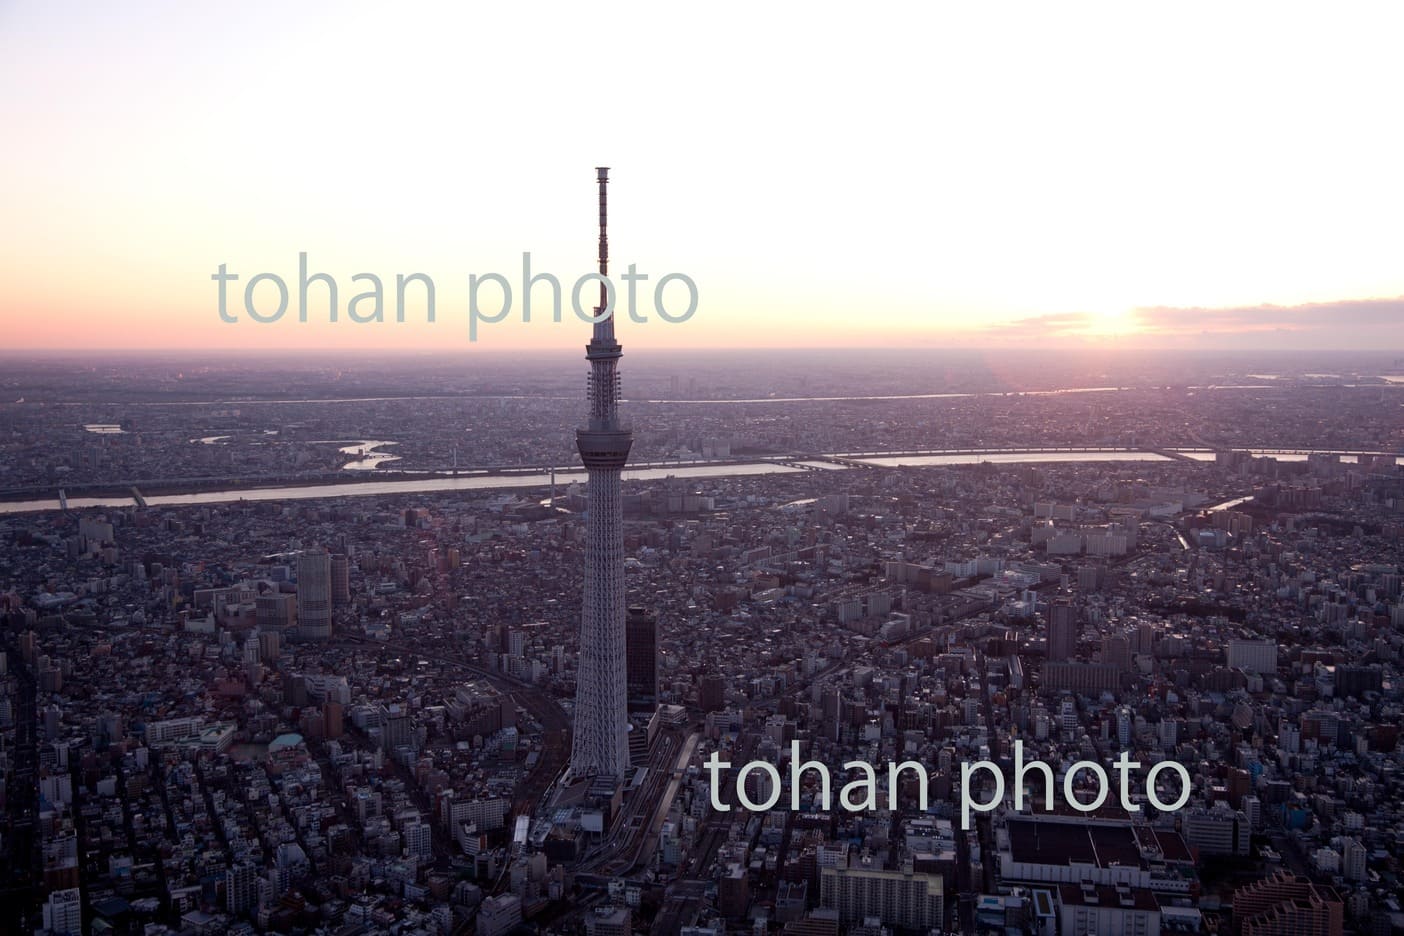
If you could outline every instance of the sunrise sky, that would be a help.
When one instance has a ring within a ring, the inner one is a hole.
[[[743,4],[530,6],[0,3],[0,315],[6,348],[472,347],[467,339],[467,276],[495,271],[519,282],[522,252],[568,283],[593,267],[596,165],[610,165],[612,271],[684,272],[698,284],[700,307],[688,323],[620,324],[625,347],[838,345],[1404,348],[1404,123],[1399,120],[1398,44],[1404,13],[1396,4],[943,4],[886,8]],[[436,324],[348,323],[343,312],[361,274],[428,273],[438,286]],[[476,349],[573,347],[589,332],[567,312],[566,322],[484,325]],[[293,306],[277,324],[254,324],[242,313],[242,283],[259,271],[286,279]],[[314,287],[310,323],[296,322],[298,252],[339,282],[342,322],[327,324],[324,292]],[[211,275],[221,263],[240,276],[234,325],[220,322]]]

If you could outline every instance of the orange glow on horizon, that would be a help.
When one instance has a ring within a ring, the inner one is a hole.
[[[1068,10],[1029,4],[1013,17],[982,8],[912,6],[884,15],[796,23],[785,11],[725,5],[705,19],[628,3],[606,21],[575,5],[529,14],[509,8],[395,10],[368,4],[254,6],[236,16],[159,2],[66,16],[41,3],[0,7],[0,82],[29,91],[0,99],[8,145],[0,153],[0,314],[7,347],[575,349],[589,332],[580,321],[488,324],[475,344],[467,339],[468,275],[496,272],[516,282],[523,252],[566,284],[593,266],[595,165],[611,164],[611,272],[685,273],[698,284],[700,308],[684,325],[620,323],[628,347],[1211,346],[1256,341],[1303,347],[1404,347],[1393,304],[1403,298],[1404,125],[1378,117],[1393,110],[1395,8],[1363,5],[1327,15],[1263,5],[1186,5],[1172,14],[1106,2]],[[439,290],[435,325],[219,321],[211,274],[222,263],[243,276],[276,272],[294,294],[301,251],[349,297],[354,273],[428,273]],[[374,48],[376,67],[351,67],[352,48]],[[531,35],[530,49],[498,38]]]

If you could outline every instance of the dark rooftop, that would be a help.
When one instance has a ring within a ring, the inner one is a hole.
[[[1061,865],[1081,863],[1104,867],[1116,865],[1141,867],[1141,851],[1133,830],[1129,825],[1079,823],[1020,818],[1008,820],[1008,826],[1012,856],[1016,862]]]

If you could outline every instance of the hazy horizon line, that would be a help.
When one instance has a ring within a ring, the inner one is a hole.
[[[912,354],[930,351],[1019,354],[1155,353],[1160,354],[1220,355],[1264,354],[1305,356],[1323,354],[1404,355],[1404,347],[1357,346],[1294,348],[1263,346],[1225,347],[1158,347],[1151,345],[1059,345],[1039,348],[1005,345],[825,345],[752,345],[646,346],[634,351],[634,356],[714,353],[841,352],[847,354],[898,352]],[[532,351],[544,356],[575,356],[581,352],[577,348],[513,346],[487,347],[476,345],[447,349],[441,346],[344,347],[231,346],[214,348],[207,346],[150,346],[112,347],[96,345],[67,347],[11,347],[0,349],[0,359],[26,355],[96,354],[123,355],[151,354],[252,355],[288,357],[299,356],[373,357],[434,355],[443,357],[516,355]]]

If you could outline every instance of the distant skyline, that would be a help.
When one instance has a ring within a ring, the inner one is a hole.
[[[1289,9],[1269,4],[910,6],[833,19],[799,8],[713,4],[701,15],[646,5],[537,9],[258,3],[224,10],[173,3],[91,6],[21,2],[0,6],[0,216],[0,315],[7,348],[579,350],[590,334],[584,322],[487,325],[468,343],[468,274],[500,273],[517,284],[523,251],[566,286],[593,265],[595,165],[611,165],[611,273],[633,264],[653,278],[680,271],[697,283],[700,307],[688,323],[618,323],[625,349],[743,347],[1404,348],[1404,129],[1397,120],[1396,44],[1404,14],[1392,3]],[[393,299],[394,274],[426,273],[437,284],[437,324],[351,324],[344,311],[356,272],[382,276]],[[293,308],[278,324],[221,323],[211,276],[222,262],[243,277],[271,271],[289,283]],[[313,286],[309,324],[295,322],[298,253],[339,282],[342,322],[325,324],[325,292]]]

